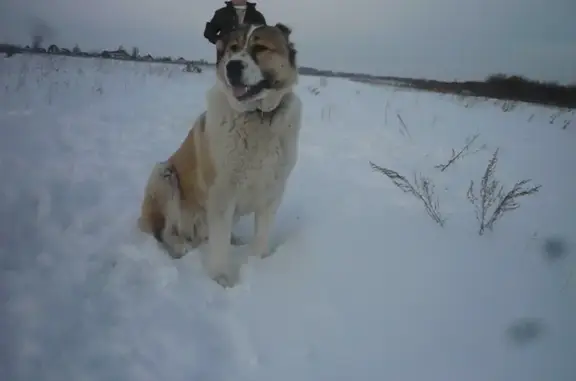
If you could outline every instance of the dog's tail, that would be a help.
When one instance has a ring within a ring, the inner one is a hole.
[[[149,177],[147,185],[145,189],[145,193],[141,208],[141,214],[138,220],[138,226],[141,231],[148,233],[154,236],[159,242],[163,243],[163,232],[169,220],[173,220],[176,216],[167,215],[178,210],[177,204],[181,198],[181,192],[180,179],[176,168],[170,162],[160,162],[156,163]]]

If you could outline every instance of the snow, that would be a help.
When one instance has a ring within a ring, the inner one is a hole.
[[[150,237],[137,231],[135,224],[147,176],[154,162],[164,159],[179,145],[204,104],[204,94],[215,78],[211,69],[201,74],[184,73],[181,66],[25,55],[0,59],[0,302],[0,380],[124,380],[208,380],[361,380],[571,381],[576,379],[576,283],[575,226],[576,112],[522,104],[505,113],[501,102],[397,89],[330,78],[302,77],[297,90],[305,106],[299,162],[293,174],[272,235],[277,249],[270,258],[245,260],[240,284],[231,290],[222,288],[206,276],[197,251],[179,260],[171,260]],[[520,208],[504,215],[492,231],[479,236],[473,207],[465,197],[471,179],[478,183],[494,150],[501,148],[496,176],[507,189],[522,178],[543,185],[539,193],[519,200]],[[411,178],[417,172],[433,179],[446,223],[443,228],[431,221],[419,200],[397,188],[388,178],[370,169],[370,161]],[[442,172],[433,166],[444,163],[475,134],[479,134],[471,153]],[[246,237],[251,235],[251,220],[245,219],[236,230]]]

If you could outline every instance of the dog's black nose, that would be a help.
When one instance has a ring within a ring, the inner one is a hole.
[[[226,74],[231,85],[236,86],[243,86],[242,80],[242,76],[244,67],[244,63],[239,60],[230,60],[226,65]]]

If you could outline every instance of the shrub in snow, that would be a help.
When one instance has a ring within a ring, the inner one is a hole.
[[[316,96],[320,94],[320,91],[318,87],[309,85],[311,86],[306,87],[308,88],[306,89],[312,94]]]
[[[196,73],[200,73],[202,72],[201,68],[191,63],[187,63],[184,69],[184,71],[189,72]]]

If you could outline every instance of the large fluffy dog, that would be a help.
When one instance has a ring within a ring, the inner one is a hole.
[[[270,253],[269,234],[289,176],[297,161],[298,138],[301,122],[301,101],[292,90],[298,79],[295,50],[289,38],[291,30],[282,24],[271,26],[251,26],[239,29],[226,36],[218,46],[217,79],[215,86],[207,93],[207,109],[197,119],[185,140],[167,161],[157,163],[151,173],[146,187],[139,223],[141,229],[155,236],[158,241],[164,244],[173,257],[178,257],[207,240],[208,252],[206,268],[211,278],[227,288],[235,285],[239,279],[239,266],[230,257],[230,245],[236,240],[232,235],[233,224],[242,216],[254,213],[254,237],[251,243],[253,254],[262,258]]]

